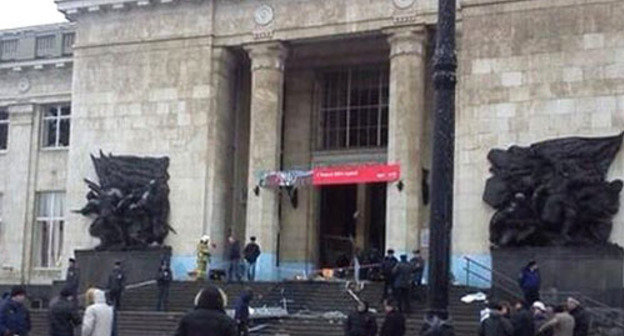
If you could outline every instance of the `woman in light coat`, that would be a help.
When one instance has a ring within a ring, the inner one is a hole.
[[[87,303],[91,303],[87,308],[84,315],[82,325],[82,331],[81,336],[111,336],[113,329],[113,319],[114,321],[113,309],[106,302],[105,294],[102,290],[92,288],[88,290],[86,295]]]

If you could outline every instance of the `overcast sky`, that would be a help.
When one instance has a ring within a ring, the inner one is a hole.
[[[66,21],[63,15],[57,11],[54,0],[0,0],[0,29],[5,29],[44,24],[60,22]]]

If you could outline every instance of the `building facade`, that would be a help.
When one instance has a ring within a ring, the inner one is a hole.
[[[196,242],[207,233],[217,245],[213,266],[220,267],[225,239],[230,233],[242,241],[255,235],[263,250],[258,271],[262,279],[284,278],[334,265],[341,255],[349,255],[352,243],[362,249],[428,250],[428,172],[431,167],[432,97],[431,62],[436,20],[437,0],[260,0],[243,1],[209,0],[55,0],[72,23],[0,31],[0,149],[0,167],[5,173],[0,178],[0,282],[47,283],[62,276],[62,268],[75,249],[92,248],[98,242],[88,234],[89,220],[70,211],[82,207],[86,191],[83,178],[96,178],[88,155],[100,152],[170,158],[170,224],[178,231],[166,240],[174,252],[172,263],[178,279],[194,268]],[[624,25],[621,21],[624,5],[621,1],[529,0],[463,0],[458,3],[458,90],[453,248],[453,271],[458,282],[465,282],[464,255],[489,265],[488,223],[493,211],[480,199],[488,173],[487,152],[491,149],[569,135],[611,135],[624,130]],[[266,171],[307,170],[315,167],[372,163],[399,163],[402,172],[399,182],[298,188],[295,203],[287,192],[258,187],[260,175]],[[612,241],[624,245],[624,216],[621,211],[615,219]],[[609,174],[615,178],[624,176],[624,156],[620,153]]]

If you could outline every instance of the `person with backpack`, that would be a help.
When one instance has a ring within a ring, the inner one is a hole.
[[[260,247],[256,242],[256,237],[252,236],[249,243],[245,247],[243,252],[244,258],[247,263],[247,278],[249,282],[255,281],[256,269],[256,263],[261,253]]]

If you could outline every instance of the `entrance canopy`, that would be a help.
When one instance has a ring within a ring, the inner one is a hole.
[[[313,185],[328,185],[351,184],[367,183],[392,182],[399,180],[400,176],[400,164],[365,164],[363,165],[354,165],[334,166],[318,167],[313,170]]]

